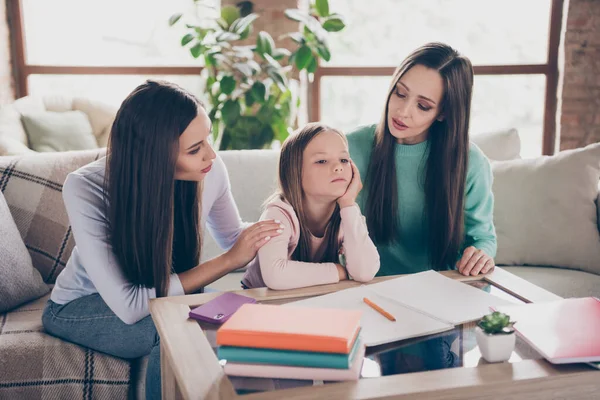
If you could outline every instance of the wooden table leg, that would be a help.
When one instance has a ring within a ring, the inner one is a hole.
[[[171,361],[163,347],[161,342],[161,377],[162,399],[167,400],[183,399],[183,398],[177,384],[175,376],[173,372]]]

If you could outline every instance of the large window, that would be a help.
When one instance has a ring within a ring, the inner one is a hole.
[[[347,17],[347,27],[343,34],[333,36],[331,45],[334,56],[328,66],[396,66],[412,50],[427,42],[440,41],[450,44],[468,56],[475,65],[542,64],[547,61],[548,33],[551,0],[505,0],[501,1],[457,0],[330,0],[331,9]]]
[[[204,17],[215,17],[217,1],[208,2],[204,0],[202,6],[190,0],[107,0],[96,2],[73,0],[16,0],[10,3],[19,49],[16,60],[19,65],[18,95],[60,94],[74,96],[86,96],[117,106],[131,90],[148,78],[166,79],[178,83],[201,97],[203,90],[198,63],[180,43],[184,25],[173,27],[168,26],[168,17],[177,12],[195,12]]]
[[[191,75],[154,75],[150,68],[146,74],[140,75],[133,74],[123,75],[119,74],[107,75],[96,74],[92,75],[78,74],[35,74],[29,75],[28,81],[29,85],[29,94],[42,96],[48,94],[55,94],[60,93],[71,96],[86,97],[115,106],[119,105],[132,90],[147,79],[161,79],[173,82],[189,90],[205,102],[203,82],[199,74]]]
[[[476,72],[471,125],[472,134],[516,127],[521,136],[523,157],[554,153],[558,47],[563,0],[515,0],[493,1],[465,0],[329,0],[332,9],[346,17],[348,27],[340,34],[331,36],[332,61],[319,67],[309,88],[309,119],[323,121],[346,130],[364,124],[377,122],[384,107],[385,93],[394,69],[411,50],[429,41],[440,41],[450,44],[472,60]],[[17,0],[9,2],[11,17],[15,20],[18,73],[18,95],[35,94],[62,94],[87,96],[117,105],[136,86],[149,77],[162,78],[177,82],[203,98],[199,64],[178,44],[183,31],[168,26],[167,18],[174,13],[188,10],[210,18],[216,14],[216,7],[200,6],[193,0],[108,0],[97,2],[74,0]]]
[[[191,10],[192,0],[112,0],[92,1],[70,0],[21,0],[27,52],[27,63],[33,65],[70,66],[169,66],[196,65],[196,61],[179,45],[183,25],[169,27],[167,22],[170,15],[183,10]],[[213,10],[206,9],[207,14]]]

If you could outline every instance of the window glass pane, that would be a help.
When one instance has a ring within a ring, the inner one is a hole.
[[[397,66],[408,53],[427,42],[436,41],[447,43],[469,57],[474,64],[483,65],[546,63],[551,0],[505,0],[501,1],[477,0],[330,0],[330,9],[346,17],[347,26],[345,30],[331,36],[330,42],[332,57],[329,65],[350,66]]]
[[[475,80],[471,115],[470,130],[472,135],[511,128],[516,128],[521,138],[521,154],[524,159],[541,155],[542,143],[545,85],[545,75],[522,75],[520,76],[475,76]],[[360,125],[378,123],[385,105],[385,99],[390,77],[322,77],[321,82],[321,121],[348,132]]]
[[[386,94],[389,87],[391,77],[321,77],[321,121],[339,129],[343,129],[346,133],[361,125],[378,123],[385,106]]]
[[[471,115],[470,130],[472,134],[487,132],[509,128],[517,128],[521,141],[521,156],[526,159],[542,155],[543,127],[546,79],[544,75],[511,75],[509,76],[475,76]]]
[[[27,60],[28,64],[41,65],[109,66],[114,65],[126,66],[131,65],[143,66],[148,65],[199,65],[197,61],[179,44],[186,28],[181,23],[169,28],[168,21],[169,17],[178,12],[194,13],[195,2],[188,0],[107,0],[97,1],[65,0],[22,0]],[[197,6],[197,13],[204,16],[213,16],[216,10],[203,6]]]
[[[204,86],[200,75],[143,76],[137,75],[29,75],[29,94],[34,96],[57,95],[84,97],[103,102],[118,107],[127,95],[147,79],[161,79],[173,82],[185,88],[203,100]]]

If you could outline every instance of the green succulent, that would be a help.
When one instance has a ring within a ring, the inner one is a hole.
[[[513,326],[515,322],[514,321],[510,321],[510,317],[506,314],[497,311],[483,317],[477,324],[485,333],[494,335],[495,334],[509,334],[514,332]]]

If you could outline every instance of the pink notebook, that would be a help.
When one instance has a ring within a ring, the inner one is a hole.
[[[514,306],[502,306],[497,309],[509,315],[512,321],[516,321],[514,328],[523,339],[549,361],[556,364],[582,362],[595,362],[600,361],[600,300],[592,297],[576,298]]]
[[[221,324],[228,320],[243,304],[250,303],[256,303],[256,299],[230,292],[224,292],[224,293],[202,305],[193,309],[189,313],[189,317],[194,319],[217,324]]]
[[[316,368],[258,364],[253,364],[233,363],[227,362],[224,367],[224,371],[226,375],[246,377],[268,378],[281,379],[315,380],[332,381],[350,381],[359,379],[365,353],[365,345],[361,343],[350,369]]]

